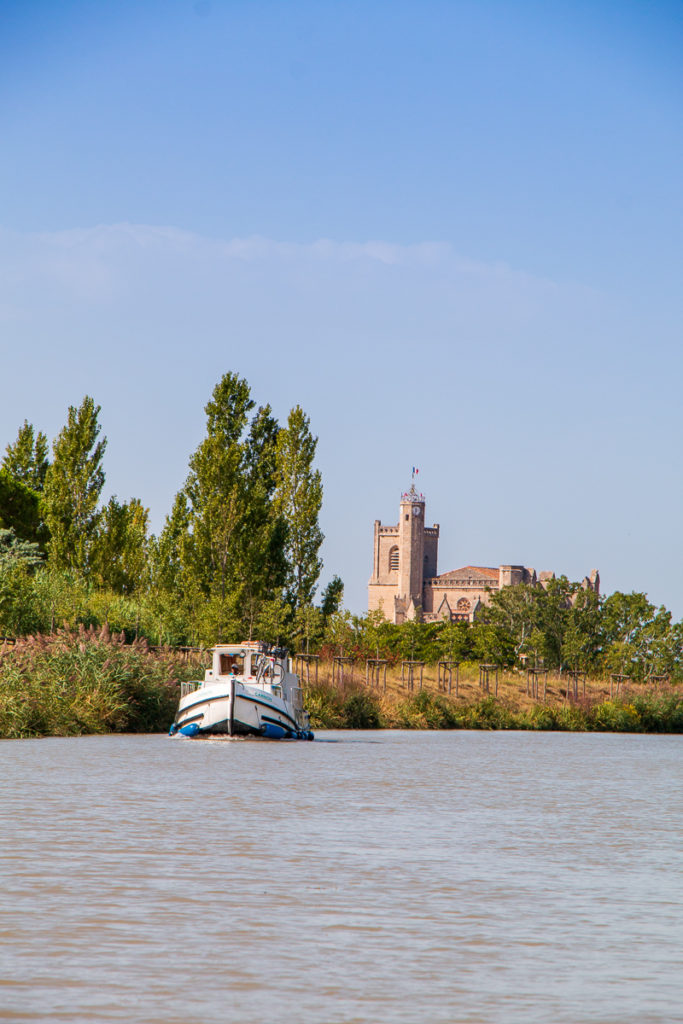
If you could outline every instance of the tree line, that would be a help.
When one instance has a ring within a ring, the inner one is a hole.
[[[322,565],[320,550],[323,538],[319,523],[323,491],[320,471],[314,467],[317,439],[311,432],[309,418],[298,405],[291,410],[285,425],[279,424],[269,404],[257,407],[246,380],[227,372],[217,384],[206,407],[206,435],[189,460],[188,475],[158,536],[149,533],[149,512],[140,499],[100,501],[105,481],[104,460],[107,444],[99,423],[100,408],[90,396],[68,410],[67,421],[50,447],[46,435],[26,420],[6,449],[0,470],[0,636],[15,637],[67,626],[107,624],[111,628],[164,645],[208,645],[223,640],[257,636],[273,641],[299,638],[304,632],[319,631],[340,605],[344,584],[335,576],[316,606],[314,602]]]
[[[540,668],[555,671],[585,672],[589,676],[623,675],[637,681],[663,676],[675,681],[683,675],[683,622],[674,622],[668,609],[653,605],[645,594],[616,592],[604,598],[561,576],[540,587],[521,583],[490,594],[490,601],[474,623],[409,621],[401,625],[390,624],[379,611],[357,618],[344,611],[336,615],[328,628],[328,638],[349,654],[365,658],[380,658],[395,662],[401,660],[471,662],[482,662],[508,668]]]
[[[494,593],[477,621],[391,624],[379,612],[356,617],[341,609],[343,583],[336,575],[320,596],[322,478],[315,466],[317,441],[304,410],[296,405],[281,426],[269,405],[257,406],[246,381],[229,372],[217,384],[206,407],[206,435],[189,459],[188,474],[157,537],[149,532],[149,511],[138,498],[102,500],[106,441],[99,422],[100,408],[90,396],[68,410],[66,423],[50,446],[46,435],[26,421],[6,448],[0,471],[0,638],[52,632],[63,627],[102,626],[164,646],[208,646],[220,641],[257,638],[315,652],[397,660],[489,662],[504,667],[525,665],[598,674],[617,673],[636,679],[681,675],[683,628],[664,607],[655,607],[643,593],[614,593],[604,599],[561,576],[541,586],[516,585]]]

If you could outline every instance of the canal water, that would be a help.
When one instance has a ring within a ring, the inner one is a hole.
[[[279,1024],[494,1022],[509,1024],[668,1022],[683,1020],[682,844],[683,796],[680,737],[665,736],[461,732],[322,732],[316,742],[198,741],[152,736],[121,736],[0,742],[3,817],[0,1021]]]

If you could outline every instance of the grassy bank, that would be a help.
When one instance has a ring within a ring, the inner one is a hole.
[[[550,677],[540,685],[537,697],[528,691],[526,675],[512,672],[500,675],[497,686],[490,679],[488,694],[480,689],[478,665],[460,667],[457,690],[453,679],[450,695],[439,691],[436,668],[426,666],[421,685],[415,681],[412,692],[396,670],[387,672],[386,686],[367,687],[364,673],[348,674],[344,683],[332,679],[331,666],[322,664],[317,680],[303,681],[312,728],[502,729],[535,730],[683,733],[683,688],[661,684],[651,687],[635,684],[628,688],[621,687],[618,695],[609,681],[591,680],[581,684],[577,700],[566,677]]]
[[[364,674],[346,672],[345,681],[332,678],[332,665],[321,664],[317,679],[302,680],[313,728],[504,729],[683,733],[683,695],[678,687],[634,685],[617,696],[603,680],[589,681],[577,700],[570,698],[566,679],[549,678],[537,698],[527,692],[526,677],[512,672],[501,677],[488,694],[480,690],[477,666],[461,667],[456,696],[454,682],[450,694],[439,692],[435,669],[425,668],[421,687],[417,681],[412,692],[396,671],[388,671],[386,687],[367,687]],[[166,732],[176,712],[180,680],[202,677],[207,657],[192,660],[173,650],[151,650],[144,641],[126,644],[122,635],[113,636],[106,630],[63,631],[49,636],[30,637],[0,648],[0,738],[57,736],[119,732]]]
[[[634,732],[649,733],[683,733],[683,698],[678,694],[658,695],[647,693],[627,701],[620,699],[592,702],[582,701],[552,706],[537,704],[526,710],[512,708],[490,695],[471,703],[456,701],[440,694],[424,690],[399,700],[379,696],[364,690],[349,690],[345,693],[335,687],[319,684],[309,688],[306,703],[311,713],[311,728],[347,728],[456,729]]]

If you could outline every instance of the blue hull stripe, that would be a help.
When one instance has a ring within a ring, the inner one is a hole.
[[[237,693],[237,697],[251,702],[266,708],[273,713],[281,716],[291,722],[294,730],[298,731],[299,727],[294,719],[286,712],[265,701],[244,693]],[[190,713],[203,704],[215,702],[215,701],[228,699],[227,695],[206,698],[195,702],[183,709],[179,715],[178,721],[186,721],[185,716]]]

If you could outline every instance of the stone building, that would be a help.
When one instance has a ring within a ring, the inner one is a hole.
[[[385,526],[377,519],[374,526],[373,572],[369,584],[368,611],[381,610],[386,618],[395,623],[417,618],[427,621],[446,619],[453,621],[473,621],[481,607],[489,603],[492,594],[504,587],[520,583],[545,586],[556,574],[545,571],[537,575],[534,569],[519,565],[501,565],[497,568],[470,565],[439,575],[437,571],[439,531],[439,524],[425,526],[425,498],[413,487],[401,495],[398,525]],[[600,580],[598,570],[593,570],[582,582],[582,586],[599,594]]]

